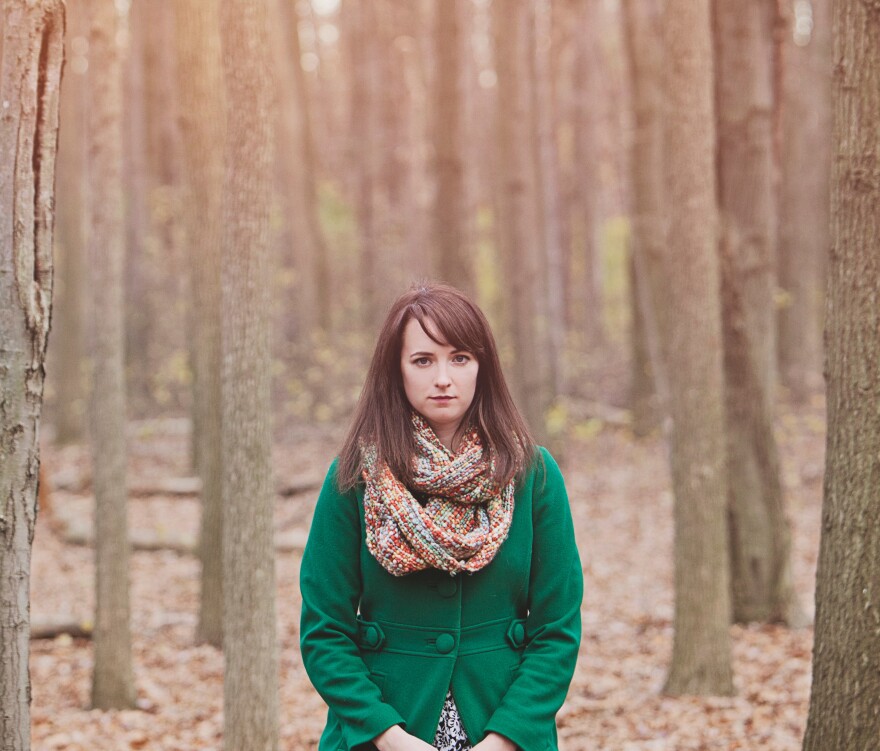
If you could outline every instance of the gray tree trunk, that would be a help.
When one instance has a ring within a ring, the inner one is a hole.
[[[858,0],[841,0],[835,4],[834,80],[833,93],[834,112],[831,253],[825,338],[827,345],[825,367],[828,397],[828,428],[821,539],[817,577],[815,638],[812,692],[804,747],[805,751],[876,748],[880,733],[880,540],[878,478],[880,471],[880,375],[880,309],[876,300],[880,282],[880,162],[880,7]]]
[[[213,0],[180,0],[175,3],[177,42],[177,77],[181,101],[188,104],[180,113],[185,156],[184,177],[194,330],[193,440],[202,484],[202,510],[199,543],[201,566],[199,617],[195,640],[220,647],[222,643],[223,594],[222,589],[222,490],[220,277],[221,211],[223,192],[225,136],[225,109],[217,1]]]
[[[774,5],[763,0],[716,0],[715,25],[719,192],[722,218],[722,310],[724,349],[728,484],[730,519],[733,614],[735,621],[781,621],[800,626],[805,621],[791,582],[790,533],[784,511],[777,450],[772,428],[775,373],[775,212],[773,24],[776,18]]]
[[[782,113],[782,170],[780,192],[778,283],[784,295],[778,314],[778,365],[782,382],[796,401],[802,401],[821,387],[822,353],[822,312],[825,256],[830,245],[831,99],[832,61],[831,0],[796,2],[794,11],[789,13],[786,29]]]
[[[271,483],[270,376],[269,320],[272,271],[270,267],[270,214],[273,179],[273,126],[274,82],[268,35],[269,18],[266,0],[226,0],[220,8],[223,67],[226,89],[228,139],[221,266],[223,366],[222,382],[223,470],[223,570],[225,675],[224,682],[224,748],[230,751],[274,751],[278,746],[278,649],[276,641],[275,582],[273,531],[273,495]]]
[[[664,19],[667,113],[664,144],[669,231],[658,279],[667,296],[668,308],[664,316],[670,377],[670,411],[673,424],[671,452],[673,488],[675,497],[675,607],[673,653],[665,691],[672,694],[729,694],[733,693],[729,631],[730,616],[729,571],[726,514],[727,478],[725,471],[723,386],[718,258],[717,254],[718,220],[716,201],[712,51],[709,6],[701,0],[668,0]]]
[[[433,209],[433,266],[438,278],[471,293],[475,291],[472,258],[466,243],[465,211],[467,194],[463,161],[463,146],[464,124],[462,118],[463,103],[462,68],[465,49],[460,28],[463,9],[461,0],[448,0],[434,5],[435,18],[434,45],[436,65],[434,87],[434,115],[431,120],[436,184]]]
[[[28,668],[30,627],[29,592],[31,549],[36,521],[39,466],[39,435],[47,339],[50,327],[53,275],[54,174],[59,120],[59,89],[63,56],[64,6],[60,1],[48,0],[27,4],[13,0],[3,0],[0,10],[0,97],[5,113],[0,119],[0,164],[4,165],[0,186],[0,590],[0,747],[7,751],[30,750],[30,682]]]
[[[529,425],[540,441],[545,433],[545,411],[548,405],[548,392],[541,363],[537,316],[539,295],[544,294],[538,283],[541,277],[537,255],[539,246],[536,212],[537,190],[532,153],[530,126],[529,26],[531,17],[528,4],[520,0],[499,0],[493,5],[496,69],[498,78],[496,132],[498,167],[498,191],[496,229],[499,246],[499,255],[506,292],[507,313],[513,348],[513,358],[509,369],[514,390]]]
[[[122,168],[122,128],[123,72],[119,46],[120,19],[113,0],[87,0],[90,17],[89,125],[89,235],[91,286],[93,295],[91,396],[89,407],[95,501],[96,563],[96,610],[94,636],[95,654],[92,688],[92,706],[100,709],[133,707],[135,699],[131,647],[129,591],[129,544],[127,530],[126,455],[125,427],[126,409],[123,351],[123,272],[125,237]]]

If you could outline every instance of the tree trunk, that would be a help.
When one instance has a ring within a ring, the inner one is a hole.
[[[582,269],[582,284],[578,295],[582,301],[576,309],[580,311],[577,328],[582,332],[582,345],[587,352],[595,350],[604,339],[601,257],[602,212],[601,208],[602,108],[605,93],[601,83],[601,36],[597,33],[600,9],[598,0],[577,0],[574,73],[574,153],[575,169],[573,238],[576,244],[577,266]]]
[[[225,677],[224,682],[224,747],[230,751],[274,751],[278,746],[278,649],[276,641],[275,586],[273,534],[273,496],[271,484],[270,377],[271,367],[269,337],[272,239],[270,229],[274,129],[271,115],[274,97],[266,0],[227,0],[221,4],[220,15],[227,108],[227,151],[221,267],[223,364],[222,384],[223,470],[223,568]]]
[[[361,319],[369,331],[379,325],[381,295],[379,289],[379,246],[377,234],[377,215],[375,197],[378,180],[378,155],[379,151],[378,60],[375,33],[375,3],[364,0],[346,0],[347,18],[349,25],[349,61],[351,77],[350,118],[350,158],[355,176],[354,186],[359,244],[358,273]]]
[[[631,398],[634,434],[645,436],[658,424],[661,414],[667,407],[667,385],[663,370],[657,319],[663,308],[655,304],[665,293],[655,284],[656,268],[663,256],[664,238],[664,212],[662,90],[662,32],[660,3],[641,0],[624,0],[623,9],[630,74],[634,128],[631,158],[632,231],[630,249],[630,291],[633,314]]]
[[[557,108],[553,93],[550,54],[551,32],[550,4],[541,2],[534,5],[532,27],[533,40],[531,63],[532,82],[533,142],[537,190],[537,214],[539,223],[541,252],[538,265],[544,269],[541,278],[544,287],[539,297],[544,303],[540,312],[545,325],[541,337],[546,344],[547,378],[550,391],[548,397],[554,399],[563,393],[563,358],[566,340],[566,324],[564,302],[565,273],[562,240],[559,186],[560,174],[557,147]]]
[[[670,411],[673,423],[671,453],[673,488],[675,496],[675,609],[673,654],[665,691],[672,694],[731,694],[729,568],[726,519],[727,477],[725,473],[723,392],[717,230],[712,62],[709,6],[700,0],[668,0],[665,15],[667,121],[665,125],[665,178],[669,213],[669,232],[658,279],[669,303],[664,316],[668,372],[675,375],[670,384]]]
[[[59,117],[59,88],[63,58],[64,4],[51,0],[26,4],[13,0],[3,0],[0,11],[0,99],[4,104],[4,115],[0,119],[0,164],[4,165],[0,188],[0,405],[0,634],[0,746],[6,751],[30,750],[30,707],[31,689],[28,669],[30,628],[29,589],[31,551],[36,519],[39,465],[39,434],[47,338],[50,328],[53,274],[54,179]]]
[[[784,80],[782,111],[783,125],[783,153],[780,198],[778,276],[783,299],[778,315],[778,364],[782,381],[796,402],[802,401],[821,387],[822,350],[821,328],[824,269],[823,259],[830,244],[829,237],[832,50],[831,0],[813,0],[809,3],[797,2],[786,29]]]
[[[54,409],[56,431],[55,440],[58,445],[76,443],[85,439],[84,425],[86,394],[84,374],[85,360],[85,331],[84,280],[86,265],[85,261],[86,113],[85,109],[87,56],[86,41],[88,26],[83,7],[78,4],[68,11],[67,56],[64,85],[61,94],[61,121],[66,124],[59,132],[57,183],[57,207],[56,244],[58,251],[56,297],[55,342],[49,353],[49,381],[54,387],[55,398]]]
[[[835,4],[835,71],[833,91],[834,112],[831,253],[825,338],[827,349],[825,367],[828,396],[828,429],[821,540],[817,575],[815,640],[812,691],[804,751],[875,748],[880,734],[880,626],[880,497],[877,478],[880,471],[880,376],[877,366],[880,355],[880,310],[876,301],[880,284],[880,160],[880,7],[858,0],[842,0]]]
[[[467,234],[465,224],[466,197],[465,174],[462,157],[464,125],[461,117],[463,108],[462,64],[465,48],[460,31],[460,21],[463,11],[461,0],[449,0],[434,5],[435,19],[434,37],[435,63],[433,137],[436,185],[433,212],[434,239],[433,250],[435,257],[433,265],[438,278],[468,292],[474,292],[472,258],[466,243]]]
[[[735,621],[783,621],[797,626],[804,621],[791,581],[789,528],[782,506],[782,488],[773,429],[773,386],[775,378],[775,319],[773,298],[775,281],[775,204],[773,122],[774,102],[773,29],[775,6],[762,0],[717,0],[715,18],[717,72],[719,192],[722,216],[722,317],[723,321],[728,482],[730,519],[733,614]]]
[[[537,187],[533,167],[530,133],[529,46],[530,5],[520,0],[498,0],[493,5],[497,78],[497,133],[499,197],[496,221],[500,263],[506,291],[504,295],[513,347],[513,355],[509,370],[514,390],[531,430],[541,441],[545,433],[545,411],[548,401],[540,360],[537,323],[538,281],[540,277],[536,249],[540,247],[537,235],[536,205]]]
[[[125,425],[126,413],[123,350],[123,304],[122,283],[125,237],[122,168],[122,126],[123,72],[118,40],[120,28],[119,17],[113,0],[87,0],[91,20],[90,37],[89,97],[90,260],[93,301],[93,345],[90,408],[90,427],[94,473],[96,549],[96,583],[95,652],[91,704],[98,709],[133,707],[135,698],[132,664],[129,603]]]
[[[223,194],[225,135],[225,113],[217,0],[181,0],[175,4],[177,41],[177,77],[181,101],[188,104],[181,112],[188,222],[187,226],[194,327],[193,439],[202,485],[202,509],[199,544],[201,564],[201,589],[196,640],[220,647],[222,643],[222,511],[221,385],[220,278],[221,209]]]

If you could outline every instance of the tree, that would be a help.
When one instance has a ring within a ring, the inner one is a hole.
[[[224,683],[224,747],[229,750],[274,751],[278,743],[278,650],[276,642],[275,587],[273,528],[273,494],[271,474],[269,303],[271,285],[270,252],[270,211],[273,181],[274,87],[266,0],[227,0],[221,4],[220,22],[227,109],[227,148],[221,269],[223,370],[222,375],[223,485],[223,635],[226,664]]]
[[[877,7],[857,0],[843,0],[835,4],[834,78],[833,97],[834,108],[831,255],[825,335],[828,406],[828,429],[821,537],[816,590],[816,618],[812,689],[804,751],[874,748],[880,735],[880,712],[876,711],[880,688],[880,535],[877,478],[880,467],[880,373],[876,365],[880,356],[880,309],[876,302],[880,284],[880,162],[880,14]]]
[[[762,0],[716,0],[715,11],[716,91],[718,130],[718,173],[721,216],[722,295],[728,480],[731,552],[731,586],[735,621],[781,621],[799,626],[804,620],[793,588],[790,563],[790,532],[783,508],[783,493],[773,427],[773,398],[775,378],[775,250],[774,77],[773,31],[776,5]]]
[[[545,433],[545,413],[548,397],[537,329],[538,302],[544,291],[541,287],[537,251],[543,245],[539,242],[536,217],[537,189],[531,143],[530,44],[531,5],[520,0],[500,0],[493,4],[496,68],[498,80],[497,91],[496,137],[498,153],[498,189],[496,231],[499,243],[499,260],[506,289],[505,299],[513,350],[510,372],[514,390],[530,427],[540,439]]]
[[[55,340],[50,354],[49,379],[57,396],[55,403],[56,442],[60,445],[79,442],[85,439],[84,423],[86,396],[86,384],[83,376],[85,361],[85,205],[86,113],[85,108],[87,57],[84,43],[88,34],[87,19],[81,4],[75,4],[67,13],[67,53],[64,82],[61,93],[61,120],[64,124],[59,133],[57,180],[58,187],[56,235],[58,282],[55,288]]]
[[[198,473],[202,480],[202,510],[199,543],[201,566],[201,589],[196,640],[220,647],[222,643],[223,594],[222,589],[222,516],[221,380],[220,279],[221,209],[223,194],[225,132],[225,110],[217,3],[213,0],[179,0],[176,4],[177,78],[181,101],[189,105],[181,111],[181,134],[184,144],[187,227],[194,330],[193,439]]]
[[[672,694],[729,694],[733,691],[730,660],[728,559],[726,513],[727,478],[725,472],[721,333],[717,244],[718,222],[716,202],[712,48],[708,5],[700,0],[668,0],[664,20],[667,107],[664,143],[665,158],[664,169],[669,220],[669,227],[663,260],[658,269],[658,282],[666,292],[667,308],[662,316],[668,372],[676,374],[670,383],[670,413],[672,418],[671,457],[675,510],[675,605],[673,655],[665,690]]]
[[[0,747],[13,751],[27,751],[30,747],[30,682],[28,668],[30,626],[29,589],[31,551],[36,519],[39,464],[39,434],[44,378],[44,364],[52,311],[54,178],[59,119],[59,89],[63,57],[64,5],[58,0],[28,3],[4,0],[0,8],[0,100],[5,104],[0,122],[0,271],[0,496],[0,697],[3,709],[0,725]]]
[[[797,2],[785,28],[782,106],[782,146],[778,248],[778,284],[783,292],[783,301],[778,313],[778,363],[781,379],[795,400],[801,401],[820,386],[822,351],[821,331],[823,282],[829,237],[832,50],[831,0]]]
[[[462,41],[461,22],[463,11],[461,0],[450,0],[435,4],[434,48],[436,65],[434,87],[434,114],[432,121],[436,186],[433,209],[433,239],[434,267],[437,277],[464,290],[474,292],[472,260],[468,251],[465,213],[467,196],[463,158],[463,142],[464,129],[461,116],[463,111],[462,74],[465,47]]]
[[[125,427],[126,413],[123,353],[123,306],[122,283],[125,235],[122,170],[122,116],[123,78],[119,40],[120,20],[113,0],[87,0],[91,22],[88,99],[90,116],[89,137],[89,237],[92,302],[92,365],[89,416],[94,478],[96,547],[96,611],[94,635],[95,652],[91,704],[98,709],[133,707],[135,699],[131,649],[129,590],[129,545],[127,527],[126,456]]]
[[[632,238],[630,246],[631,303],[633,312],[632,333],[633,358],[631,395],[634,434],[647,435],[660,418],[660,400],[665,400],[667,388],[663,367],[656,317],[663,309],[653,303],[665,293],[656,286],[654,270],[663,255],[664,235],[664,214],[662,88],[662,3],[639,0],[625,0],[622,7],[625,27],[625,38],[629,65],[634,127],[631,159],[632,219]]]

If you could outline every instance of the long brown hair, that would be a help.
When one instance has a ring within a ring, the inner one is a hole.
[[[473,353],[479,365],[474,399],[462,420],[460,430],[475,425],[484,443],[495,453],[495,478],[502,486],[527,467],[535,452],[533,438],[511,395],[502,372],[494,338],[485,315],[466,295],[449,285],[438,283],[421,283],[414,286],[393,303],[382,326],[352,423],[340,453],[336,481],[343,491],[361,482],[362,464],[360,449],[362,443],[376,445],[379,460],[384,460],[395,475],[407,485],[412,480],[412,460],[416,452],[411,420],[412,408],[405,394],[401,369],[401,354],[404,328],[411,319],[416,318],[427,335],[437,343]]]

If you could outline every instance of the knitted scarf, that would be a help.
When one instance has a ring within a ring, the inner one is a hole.
[[[494,457],[487,457],[477,431],[473,428],[465,434],[458,452],[454,453],[445,447],[421,415],[413,413],[413,426],[417,447],[412,488],[422,499],[422,504],[393,474],[385,462],[378,461],[375,445],[362,447],[366,487],[364,499],[367,548],[379,563],[393,575],[398,576],[429,568],[444,570],[452,575],[480,570],[491,561],[508,534],[514,507],[514,480],[501,489],[493,478]]]

